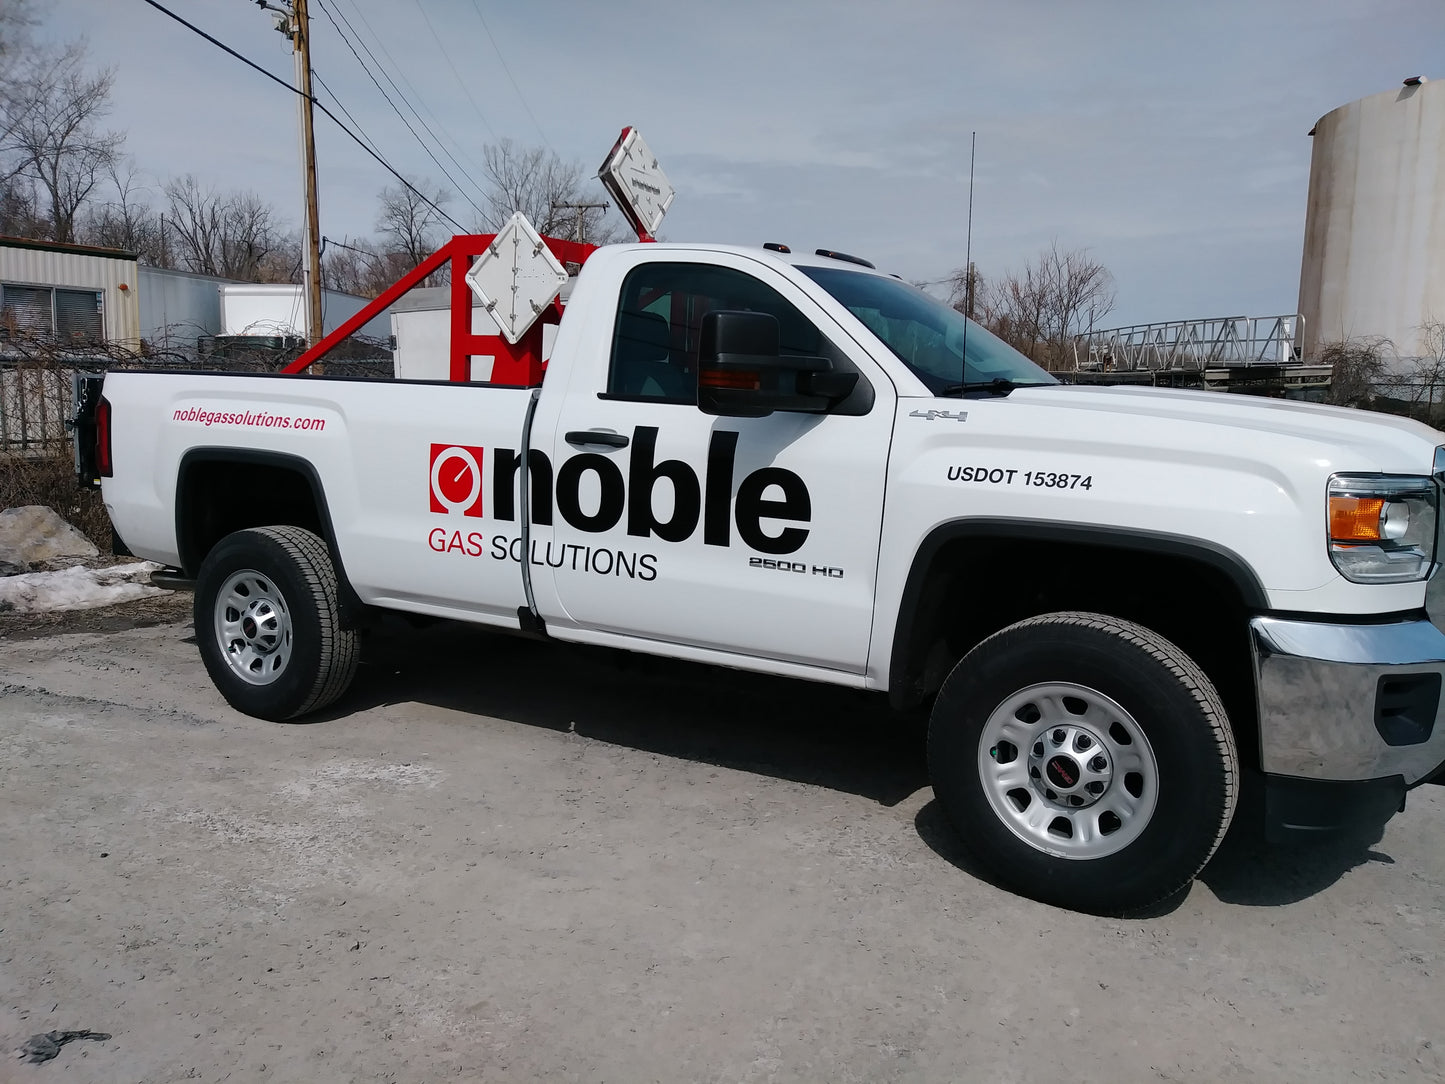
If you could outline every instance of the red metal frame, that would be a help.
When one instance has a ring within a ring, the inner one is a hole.
[[[490,384],[527,387],[540,384],[546,367],[543,358],[543,326],[560,321],[562,308],[556,300],[514,345],[498,334],[477,334],[472,331],[472,294],[465,280],[472,260],[485,252],[497,235],[457,235],[281,371],[290,374],[301,373],[450,260],[451,264],[451,326],[449,380],[456,382],[470,381],[470,356],[491,355],[495,359]],[[548,237],[542,238],[549,249],[562,263],[582,264],[598,246]]]

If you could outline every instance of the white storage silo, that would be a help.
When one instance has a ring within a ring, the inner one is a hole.
[[[1341,106],[1320,118],[1314,130],[1298,311],[1305,317],[1304,357],[1313,358],[1322,344],[1348,339],[1382,336],[1391,340],[1402,359],[1428,354],[1421,326],[1432,320],[1445,322],[1445,81],[1408,80],[1404,86]]]

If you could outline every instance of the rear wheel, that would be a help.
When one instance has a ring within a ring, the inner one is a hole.
[[[1142,625],[1096,614],[1056,613],[1023,621],[987,639],[961,660],[942,688],[929,726],[929,764],[936,795],[966,844],[1000,881],[1033,898],[1078,910],[1114,913],[1149,906],[1185,888],[1212,855],[1234,815],[1238,773],[1237,753],[1222,702],[1208,677],[1178,648]]]
[[[356,632],[340,627],[337,577],[325,542],[312,532],[291,525],[241,530],[222,539],[205,558],[196,583],[194,612],[196,633],[202,659],[216,687],[234,708],[252,716],[281,721],[316,711],[342,695],[355,675],[359,652]]]

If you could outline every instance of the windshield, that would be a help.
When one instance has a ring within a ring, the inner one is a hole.
[[[896,279],[834,268],[801,266],[796,268],[820,285],[871,330],[874,334],[936,394],[956,394],[976,384],[985,387],[997,380],[1016,385],[1050,385],[1059,383],[1054,377],[985,329],[921,290]]]

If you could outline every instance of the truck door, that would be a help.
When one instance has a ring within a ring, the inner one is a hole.
[[[807,294],[774,268],[742,255],[709,253],[705,264],[673,251],[639,263],[624,275],[617,308],[590,323],[586,357],[577,358],[552,432],[555,506],[551,540],[531,555],[536,576],[550,573],[564,618],[552,626],[595,630],[861,674],[867,661],[894,391],[886,376]],[[778,317],[782,353],[829,357],[835,367],[859,371],[859,385],[832,414],[775,413],[763,418],[713,417],[696,407],[696,372],[701,318],[717,310],[764,311]]]
[[[429,382],[358,381],[347,385],[347,424],[354,437],[346,444],[345,458],[328,471],[328,495],[349,578],[364,601],[387,607],[516,627],[518,609],[526,603],[519,566],[507,548],[516,533],[514,487],[506,458],[515,455],[531,393],[528,389]]]

